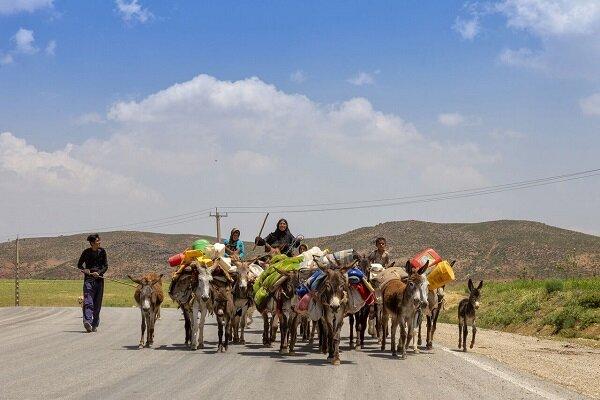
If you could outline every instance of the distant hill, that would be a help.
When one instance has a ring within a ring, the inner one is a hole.
[[[449,224],[414,221],[389,222],[370,227],[361,228],[339,235],[307,239],[306,244],[335,250],[349,248],[365,251],[374,248],[373,240],[379,236],[386,236],[392,257],[403,264],[410,256],[427,247],[434,247],[444,258],[457,260],[455,267],[458,279],[464,279],[469,276],[486,279],[563,277],[568,276],[600,276],[600,237],[562,229],[536,222],[503,220],[490,222]],[[123,277],[128,273],[139,273],[152,270],[168,273],[171,269],[166,262],[167,258],[185,248],[198,238],[215,239],[210,237],[184,234],[163,234],[143,232],[120,231],[102,233],[103,244],[109,255],[109,276]],[[76,278],[81,275],[70,267],[75,266],[82,249],[86,246],[85,235],[75,235],[47,238],[21,239],[21,262],[20,275],[25,278]],[[13,277],[14,246],[14,242],[0,244],[0,278]]]

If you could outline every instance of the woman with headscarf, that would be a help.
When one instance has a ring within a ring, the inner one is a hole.
[[[237,256],[241,259],[245,256],[245,247],[243,242],[240,238],[240,230],[237,228],[233,228],[230,234],[230,238],[223,241],[226,247],[225,250],[227,255],[237,254]]]
[[[255,239],[255,244],[259,246],[265,246],[265,251],[269,252],[274,248],[279,249],[280,253],[292,257],[293,249],[300,246],[300,242],[303,238],[302,236],[294,237],[290,231],[288,225],[287,220],[282,218],[278,221],[276,230],[270,234],[264,239],[258,236]]]

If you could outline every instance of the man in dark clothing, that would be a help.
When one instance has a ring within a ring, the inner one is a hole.
[[[294,237],[290,231],[288,225],[287,220],[283,219],[279,219],[276,230],[268,235],[265,239],[257,236],[255,239],[255,244],[259,246],[265,246],[265,251],[269,252],[274,248],[278,248],[281,254],[285,254],[291,258],[294,248],[298,248],[304,238],[300,234],[298,237]]]
[[[108,266],[106,253],[104,249],[100,247],[101,241],[98,234],[88,235],[87,239],[90,244],[90,248],[85,249],[82,253],[78,262],[77,267],[85,273],[84,277],[83,292],[84,296],[83,305],[83,325],[87,332],[96,332],[100,320],[99,316],[101,308],[103,295],[104,281],[102,277],[107,270]]]

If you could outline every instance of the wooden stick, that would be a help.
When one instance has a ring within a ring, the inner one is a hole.
[[[269,215],[269,213],[267,213],[264,219],[258,235],[258,237],[260,237],[262,233],[267,220]],[[256,242],[251,250],[255,250],[257,245],[256,246]]]

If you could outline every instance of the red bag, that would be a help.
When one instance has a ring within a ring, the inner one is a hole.
[[[298,303],[296,309],[297,307],[297,312],[303,314],[309,311],[308,310],[308,309],[310,301],[313,295],[309,292],[302,297]]]
[[[360,294],[362,299],[366,301],[371,294],[371,293],[363,283],[360,283],[354,286],[354,287],[359,293]]]

